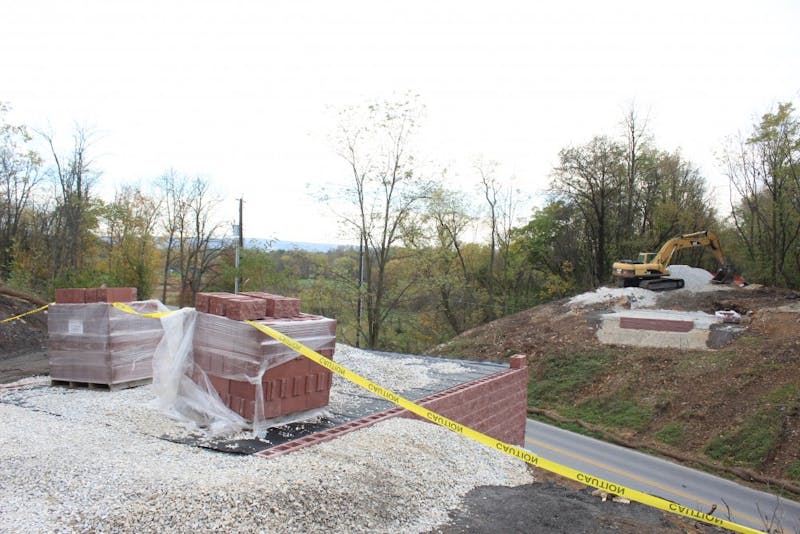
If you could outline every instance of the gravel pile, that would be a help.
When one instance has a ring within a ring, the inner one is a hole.
[[[729,286],[722,284],[715,284],[710,281],[714,275],[705,269],[691,267],[684,265],[670,265],[670,277],[676,278],[680,278],[684,280],[684,288],[676,291],[706,292],[729,289]]]
[[[614,287],[601,287],[596,290],[577,295],[568,301],[570,308],[575,309],[597,304],[613,305],[614,309],[631,309],[656,307],[658,300],[659,293],[646,289],[635,287],[620,288]],[[667,291],[668,295],[683,292],[706,292],[729,289],[727,285],[710,283],[713,276],[708,270],[682,265],[670,265],[670,278],[679,278],[684,280],[684,287],[680,289]]]
[[[571,309],[581,308],[595,304],[602,304],[606,305],[615,304],[614,308],[642,308],[654,306],[657,300],[657,296],[655,292],[645,289],[635,287],[621,288],[601,287],[594,291],[588,292],[577,295],[569,300],[568,304]]]
[[[114,392],[57,388],[41,385],[41,378],[19,387],[0,390],[0,532],[83,532],[87,531],[184,532],[208,531],[245,532],[301,532],[325,530],[356,532],[423,532],[442,524],[468,491],[480,485],[518,485],[532,481],[526,464],[428,423],[401,419],[390,420],[331,441],[271,460],[213,452],[160,439],[162,435],[180,433],[175,423],[157,410],[150,386]],[[343,349],[340,361],[348,360],[354,371],[392,386],[390,368],[380,371],[381,361],[370,371],[365,353]],[[407,370],[406,380],[425,380],[423,369]]]

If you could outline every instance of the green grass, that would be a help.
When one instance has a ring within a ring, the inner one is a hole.
[[[555,355],[548,356],[542,370],[540,379],[532,376],[528,388],[530,405],[539,406],[555,403],[559,404],[565,400],[563,397],[589,384],[593,379],[604,371],[608,365],[614,361],[615,355],[612,351],[599,350],[595,351],[583,351],[569,354]]]
[[[786,413],[797,410],[800,399],[800,388],[795,385],[786,385],[775,389],[765,395],[760,406],[746,418],[742,425],[728,432],[717,435],[710,441],[705,450],[710,457],[740,465],[751,467],[757,467],[765,461],[781,439],[783,419]],[[800,465],[797,472],[800,474]]]
[[[781,431],[781,421],[772,410],[761,410],[748,417],[740,428],[732,432],[719,434],[710,441],[705,450],[706,454],[712,458],[750,467],[756,467],[765,461],[769,454],[776,445]]]
[[[567,417],[583,420],[588,423],[600,425],[610,428],[620,428],[640,430],[645,428],[653,416],[653,407],[637,402],[628,392],[618,392],[610,397],[591,398],[575,405],[574,400],[576,392],[588,386],[606,371],[617,360],[617,353],[611,348],[548,356],[538,373],[534,373],[529,383],[529,401],[530,405],[554,408]]]
[[[786,470],[786,474],[790,479],[795,480],[800,480],[800,460],[797,460],[791,464]]]
[[[677,446],[683,443],[685,430],[682,424],[678,422],[670,422],[655,434],[655,437],[662,442],[669,445]]]
[[[800,397],[800,387],[793,384],[788,384],[771,391],[765,398],[767,402],[775,404],[785,405],[792,404],[797,404],[798,400]]]
[[[622,428],[636,430],[644,430],[653,416],[653,409],[634,400],[615,395],[614,397],[590,399],[575,407],[566,408],[565,412],[568,416],[580,419],[586,422],[612,428]]]

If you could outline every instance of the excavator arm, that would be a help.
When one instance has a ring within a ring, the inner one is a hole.
[[[670,265],[675,252],[687,248],[702,246],[708,248],[717,260],[721,267],[727,265],[727,263],[718,238],[714,232],[706,231],[701,231],[693,233],[681,235],[671,239],[664,244],[659,251],[654,259],[654,263],[658,263],[666,267]]]

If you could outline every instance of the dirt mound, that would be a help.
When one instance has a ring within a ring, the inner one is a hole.
[[[541,306],[477,327],[430,351],[434,354],[475,359],[500,360],[519,353],[528,355],[534,406],[599,425],[638,442],[652,442],[698,458],[751,471],[795,484],[800,482],[800,442],[797,438],[800,416],[800,293],[775,288],[708,285],[715,289],[691,290],[691,283],[687,289],[640,296],[638,290],[606,288],[570,299]],[[741,315],[746,330],[717,350],[690,350],[600,345],[595,334],[602,313],[636,307],[709,313],[733,309]],[[703,271],[703,279],[712,276]]]
[[[0,383],[11,382],[23,377],[41,374],[47,374],[49,370],[46,354],[47,326],[47,317],[45,312],[38,312],[20,319],[5,323],[0,323]],[[26,300],[0,294],[0,320],[16,316],[39,307]]]
[[[47,325],[46,314],[39,312],[13,321],[0,324],[0,354],[10,355],[29,350],[43,348],[46,339]],[[18,298],[0,294],[0,320],[16,316],[39,307],[40,306]]]
[[[529,534],[584,533],[611,532],[626,534],[679,532],[684,533],[720,532],[716,528],[670,514],[664,514],[654,509],[637,503],[619,504],[609,500],[604,502],[589,489],[568,488],[560,483],[545,482],[511,487],[478,487],[467,494],[464,507],[453,515],[450,524],[433,531],[437,534],[453,534],[483,532],[524,532]]]
[[[553,351],[560,351],[581,345],[590,346],[598,344],[591,322],[586,314],[573,312],[569,306],[567,299],[543,305],[508,316],[470,330],[431,350],[430,354],[480,360],[503,360],[515,354],[526,354],[529,360]]]

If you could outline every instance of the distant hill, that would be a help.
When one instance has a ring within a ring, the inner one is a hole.
[[[297,241],[274,240],[259,238],[249,238],[244,240],[246,248],[258,248],[262,249],[267,247],[271,250],[284,250],[288,251],[295,250],[302,250],[312,252],[326,252],[341,247],[352,247],[355,245],[348,245],[325,243],[316,243]]]

